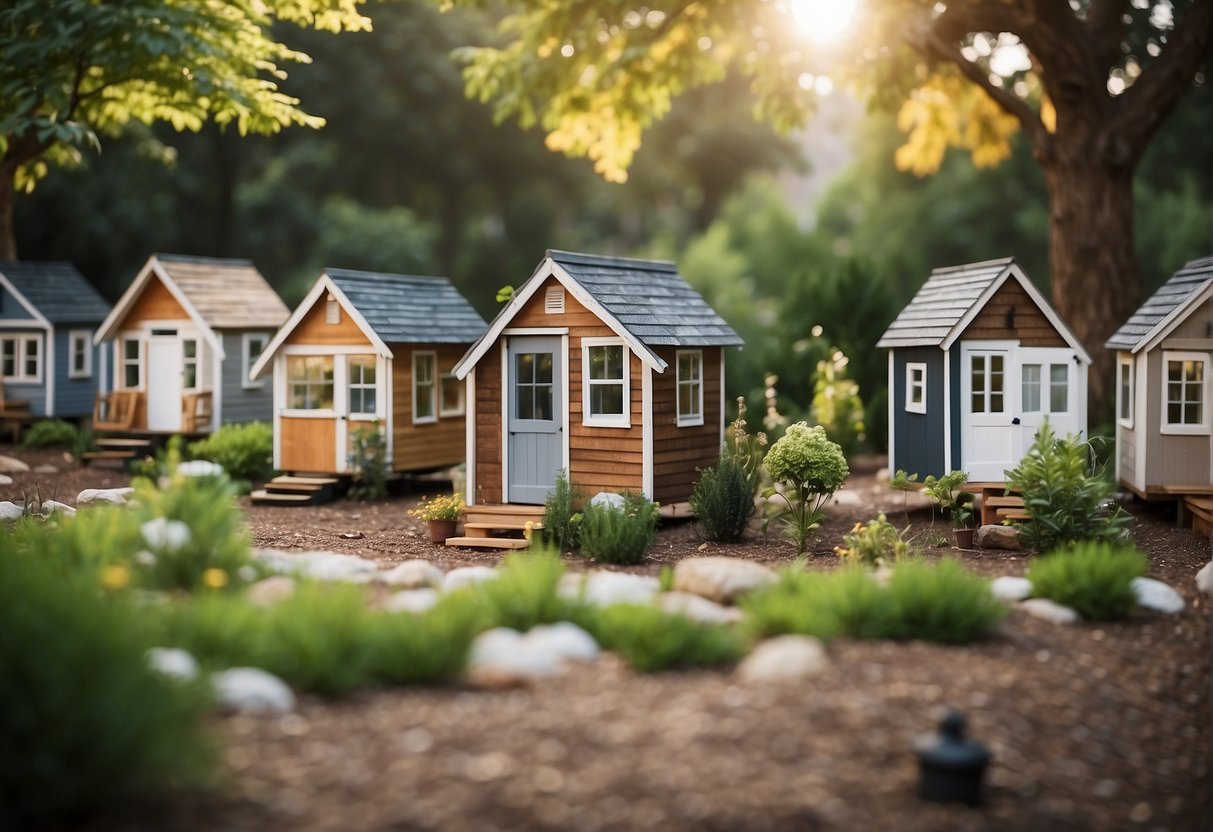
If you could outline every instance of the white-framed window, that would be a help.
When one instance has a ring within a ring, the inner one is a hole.
[[[927,366],[925,362],[907,362],[906,367],[906,387],[905,410],[909,412],[923,414],[927,413],[926,391]]]
[[[970,394],[971,414],[1000,414],[1005,412],[1006,398],[1004,388],[1005,357],[1000,354],[976,354],[970,356]]]
[[[630,352],[620,338],[582,338],[583,364],[583,424],[589,426],[630,428],[630,393],[629,364]]]
[[[120,339],[120,385],[122,389],[141,389],[142,383],[141,341],[136,337],[127,336]]]
[[[464,385],[452,372],[443,372],[440,378],[440,416],[445,417],[455,417],[464,415],[465,411]]]
[[[270,339],[269,333],[259,333],[247,332],[242,334],[242,388],[247,389],[256,389],[264,386],[264,378],[255,380],[250,379],[250,372]]]
[[[90,378],[92,374],[93,361],[92,332],[88,330],[72,330],[69,334],[69,378],[76,379]]]
[[[184,338],[182,342],[182,354],[183,358],[182,371],[183,389],[189,391],[197,390],[199,386],[198,369],[198,340],[193,338]]]
[[[703,403],[703,359],[702,350],[678,350],[676,354],[677,418],[677,426],[699,426],[704,424]]]
[[[1134,423],[1134,397],[1135,389],[1133,357],[1121,357],[1118,363],[1118,392],[1117,415],[1118,423],[1128,428],[1132,428]]]
[[[288,409],[333,411],[334,393],[334,359],[332,355],[298,356],[287,356]]]
[[[1210,357],[1208,353],[1196,352],[1164,352],[1162,357],[1163,369],[1162,432],[1176,434],[1206,434],[1210,432]]]
[[[40,383],[42,378],[41,335],[8,335],[0,338],[0,375],[7,381],[29,383]]]
[[[377,358],[373,355],[352,355],[347,358],[348,404],[350,417],[371,416],[376,415],[377,397]]]
[[[432,351],[414,351],[412,355],[412,420],[414,424],[431,423],[437,421],[436,382],[436,353]]]

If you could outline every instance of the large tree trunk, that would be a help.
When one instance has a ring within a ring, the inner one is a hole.
[[[13,214],[15,197],[15,167],[11,168],[7,165],[0,165],[0,261],[17,259],[17,249],[16,245]]]

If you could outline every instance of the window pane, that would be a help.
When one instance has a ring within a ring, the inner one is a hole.
[[[684,385],[680,387],[679,396],[679,414],[685,416],[698,415],[698,399],[697,392],[694,386],[690,385]]]
[[[692,356],[689,354],[684,354],[679,356],[678,361],[678,374],[680,379],[685,379],[690,376],[692,369]]]
[[[532,383],[534,380],[534,354],[520,354],[516,356],[516,381],[519,383]]]
[[[1195,361],[1186,363],[1191,367],[1187,374],[1187,379],[1194,381],[1203,381],[1204,362]]]
[[[608,378],[615,379],[623,379],[623,350],[622,346],[610,346],[605,348],[607,355],[606,369]]]
[[[602,347],[591,347],[589,350],[589,375],[590,379],[599,380],[607,378],[606,369],[606,348]]]
[[[183,346],[183,354],[185,358],[192,358],[196,356],[197,342],[192,339],[187,339],[182,342]]]
[[[432,385],[419,385],[416,389],[416,410],[415,417],[423,418],[433,416],[434,412],[433,389]]]
[[[536,354],[535,365],[535,382],[549,384],[553,382],[553,357],[551,353],[541,353]]]
[[[1183,385],[1179,382],[1170,382],[1167,386],[1167,400],[1170,402],[1178,402],[1181,400],[1183,393]]]
[[[1054,413],[1066,412],[1068,408],[1068,366],[1063,364],[1052,364],[1050,368],[1050,411]]]
[[[1041,369],[1040,365],[1023,365],[1022,370],[1022,408],[1024,412],[1040,412],[1040,375]]]
[[[183,384],[185,389],[195,389],[197,385],[197,369],[195,364],[190,363],[185,365],[183,373]]]
[[[623,389],[621,384],[599,384],[591,386],[590,393],[590,399],[591,415],[623,415]]]
[[[971,359],[971,388],[974,393],[984,393],[986,387],[985,380],[985,364],[984,357],[974,355]]]
[[[1183,362],[1177,361],[1168,361],[1168,381],[1181,381],[1183,370]]]
[[[1190,402],[1184,405],[1184,424],[1191,425],[1200,425],[1202,421],[1201,406],[1200,402]]]
[[[124,358],[128,360],[137,360],[139,357],[139,343],[137,340],[129,339],[124,341],[123,346],[124,354]]]
[[[1167,422],[1173,424],[1182,424],[1182,406],[1178,403],[1172,402],[1168,404],[1167,411]]]
[[[534,419],[549,421],[553,419],[553,387],[549,384],[544,385],[536,385],[534,389]]]
[[[1004,412],[1003,401],[1003,394],[1000,392],[992,392],[990,395],[990,413],[1000,413]]]
[[[984,394],[978,392],[974,392],[971,397],[971,413],[981,413],[985,412],[984,401]]]
[[[519,385],[516,389],[515,393],[516,407],[516,418],[521,419],[534,419],[534,396],[533,387],[529,385]]]
[[[123,380],[125,388],[136,388],[139,384],[139,369],[137,365],[128,364],[124,368]]]

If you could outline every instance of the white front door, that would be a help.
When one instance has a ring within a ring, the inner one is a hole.
[[[1085,434],[1085,425],[1081,417],[1082,403],[1079,397],[1084,394],[1080,380],[1082,368],[1076,359],[1076,351],[1067,349],[1025,348],[1018,351],[1018,414],[1019,419],[1017,460],[1022,458],[1030,447],[1041,424],[1047,419],[1054,434],[1059,437]]]
[[[146,389],[147,430],[171,432],[180,430],[181,425],[183,357],[181,342],[177,337],[153,337],[148,340]]]
[[[1018,436],[1012,425],[1016,404],[1014,400],[1015,388],[1009,381],[1013,376],[1013,352],[1011,348],[979,348],[964,346],[961,351],[962,439],[962,466],[971,481],[1000,482],[1004,480],[1004,470],[1014,466],[1017,460]]]

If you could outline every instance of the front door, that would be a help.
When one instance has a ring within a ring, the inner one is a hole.
[[[1019,383],[1018,416],[1019,415],[1017,461],[1023,457],[1031,446],[1040,427],[1046,419],[1056,436],[1082,435],[1085,426],[1080,423],[1078,396],[1081,392],[1078,380],[1080,369],[1074,350],[1060,349],[1024,348],[1019,351],[1018,367]]]
[[[556,477],[563,464],[563,408],[561,336],[514,336],[509,338],[507,352],[507,486],[506,501],[510,503],[543,504],[555,483]]]
[[[181,342],[176,336],[158,337],[154,335],[149,338],[147,352],[147,377],[145,389],[147,420],[147,430],[154,431],[176,432],[180,430],[183,386],[183,352]]]
[[[1009,383],[1012,367],[1011,351],[1007,349],[979,349],[965,347],[962,351],[961,391],[962,399],[962,466],[971,481],[1001,482],[1005,479],[1003,471],[1016,465],[1018,437],[1012,423],[1015,404]]]

